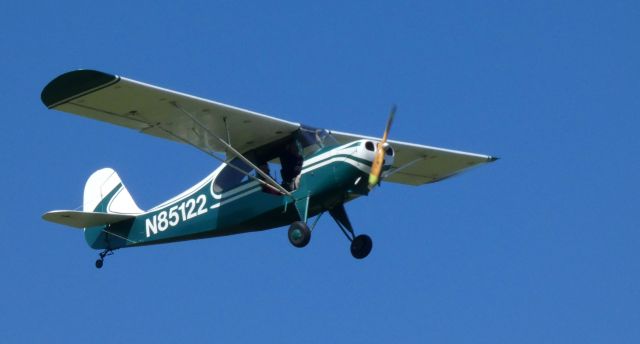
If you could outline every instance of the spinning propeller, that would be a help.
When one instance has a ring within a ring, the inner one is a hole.
[[[395,115],[396,110],[396,106],[394,104],[391,109],[390,113],[383,136],[381,140],[377,145],[377,149],[375,155],[372,165],[369,178],[369,187],[370,191],[374,187],[379,183],[383,165],[384,161],[384,156],[389,146],[387,142],[388,135]]]

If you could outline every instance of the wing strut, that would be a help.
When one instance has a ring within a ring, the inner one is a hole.
[[[270,184],[256,177],[249,174],[245,171],[238,167],[230,163],[224,159],[219,157],[215,154],[204,149],[181,137],[166,129],[159,125],[155,126],[177,140],[193,147],[197,149],[219,161],[234,169],[250,178],[275,191],[280,193],[282,192]]]
[[[227,121],[227,117],[223,117],[223,119],[225,126],[227,141],[228,144],[231,145],[231,139],[230,135]]]
[[[422,157],[420,157],[409,162],[385,173],[382,178],[385,179],[396,173],[405,169],[413,165],[418,162],[423,160],[426,159],[426,156]]]
[[[259,181],[263,184],[275,189],[282,194],[292,197],[292,194],[274,180],[233,147],[228,143],[210,130],[194,116],[184,109],[175,102],[171,102],[172,105],[189,117],[192,121],[209,134],[217,139],[222,144],[229,149],[232,153],[254,169],[258,174],[266,179],[263,181],[258,178],[251,176],[246,172],[236,167],[236,169],[242,172],[242,173]],[[171,133],[169,133],[175,137],[177,136]],[[183,141],[186,142],[186,140],[179,138]],[[190,143],[189,143],[191,146],[196,146]],[[214,154],[207,153],[212,156]],[[225,128],[226,126],[226,120],[225,122]]]

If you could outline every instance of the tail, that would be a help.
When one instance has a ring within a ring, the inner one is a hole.
[[[110,168],[104,168],[93,173],[85,184],[83,206],[83,211],[63,210],[57,210],[48,212],[43,215],[44,220],[77,228],[84,229],[85,240],[93,249],[114,249],[128,245],[128,232],[137,215],[142,214],[142,210],[138,207],[116,172]]]
[[[110,168],[103,168],[93,173],[85,184],[83,206],[83,212],[98,212],[116,214],[127,214],[134,215],[143,213],[143,211],[138,207],[116,172]]]

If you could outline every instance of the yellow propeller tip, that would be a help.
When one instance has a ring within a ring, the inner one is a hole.
[[[370,173],[369,180],[369,184],[370,186],[374,186],[374,185],[378,184],[379,179],[378,176],[371,174]]]

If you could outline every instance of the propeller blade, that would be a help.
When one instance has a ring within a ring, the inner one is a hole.
[[[383,144],[387,142],[388,134],[391,128],[392,123],[394,119],[397,106],[394,104],[391,109],[389,117],[383,135],[381,143]]]
[[[377,144],[377,149],[371,169],[369,179],[369,189],[371,189],[378,184],[382,170],[382,168],[384,161],[384,156],[386,151],[386,147],[385,145],[387,141],[389,132],[394,118],[397,107],[394,104],[391,109],[389,117],[381,141]]]

